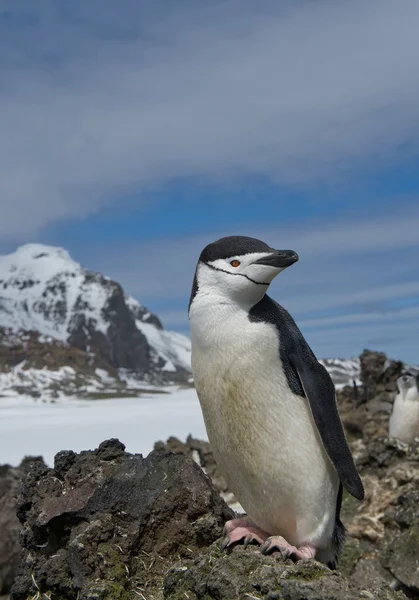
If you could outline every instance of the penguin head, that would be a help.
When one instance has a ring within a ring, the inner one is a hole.
[[[244,306],[250,307],[262,299],[269,285],[275,276],[298,260],[298,255],[293,250],[276,250],[258,239],[242,236],[230,236],[219,239],[205,247],[199,258],[192,290],[190,305],[197,294],[204,295],[209,299],[216,301],[221,299],[235,301]]]
[[[397,385],[400,392],[407,390],[411,388],[417,387],[418,383],[418,379],[419,375],[415,377],[416,376],[411,373],[405,370],[397,380]]]

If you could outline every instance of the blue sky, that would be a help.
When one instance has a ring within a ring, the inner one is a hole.
[[[203,246],[223,235],[235,233],[260,237],[275,247],[296,249],[301,261],[275,279],[270,293],[292,313],[318,356],[353,356],[366,347],[379,349],[408,362],[419,363],[419,111],[418,36],[419,2],[405,0],[401,11],[398,0],[315,0],[239,0],[152,0],[38,1],[4,1],[0,8],[0,152],[1,252],[6,253],[29,240],[64,246],[86,267],[107,273],[161,317],[167,328],[188,332],[186,309],[196,259]]]

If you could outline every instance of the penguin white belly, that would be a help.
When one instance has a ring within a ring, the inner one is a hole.
[[[391,437],[395,437],[406,443],[411,443],[415,437],[419,437],[419,400],[416,391],[411,394],[410,390],[404,398],[402,394],[398,394],[395,399],[392,412],[389,423],[389,434]],[[412,400],[408,395],[415,396]]]
[[[278,335],[275,326],[267,323],[251,323],[245,313],[235,313],[220,327],[209,327],[196,332],[191,319],[192,341],[192,362],[195,384],[202,408],[208,435],[216,459],[232,490],[251,519],[271,535],[282,535],[290,543],[296,546],[312,542],[319,548],[326,547],[333,532],[339,482],[337,472],[326,454],[306,399],[294,394],[289,387],[280,361]]]

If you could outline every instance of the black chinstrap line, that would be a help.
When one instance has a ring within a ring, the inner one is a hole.
[[[231,275],[237,276],[241,276],[253,283],[259,285],[269,286],[269,283],[261,282],[256,281],[244,274],[240,273],[233,273],[223,269],[214,266],[206,262],[204,264],[211,268],[211,269],[220,271],[228,274]]]

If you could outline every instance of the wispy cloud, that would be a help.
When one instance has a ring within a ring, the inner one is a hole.
[[[300,254],[301,260],[297,265],[275,280],[274,286],[281,286],[282,293],[289,294],[294,289],[297,294],[311,292],[315,301],[316,295],[322,296],[325,285],[336,286],[325,291],[332,305],[341,305],[348,301],[371,302],[381,299],[400,296],[399,282],[405,286],[403,296],[417,290],[416,263],[408,260],[409,253],[415,254],[419,245],[419,208],[413,207],[402,215],[396,210],[385,217],[377,218],[373,216],[364,219],[320,220],[273,226],[248,226],[245,231],[238,228],[182,238],[160,238],[135,243],[100,246],[80,250],[98,270],[104,269],[120,279],[131,291],[143,299],[164,299],[169,294],[173,299],[186,297],[185,290],[189,290],[198,255],[205,245],[224,235],[239,234],[262,238],[273,246],[294,249]],[[359,283],[373,284],[374,290]]]
[[[418,152],[419,114],[419,76],[417,71],[419,3],[415,0],[404,0],[403,11],[395,0],[292,2],[178,2],[174,10],[168,2],[81,2],[26,2],[4,2],[0,11],[0,73],[2,88],[0,95],[0,172],[2,215],[0,230],[2,237],[22,238],[57,220],[85,216],[135,191],[139,202],[146,202],[149,187],[181,177],[232,179],[259,173],[281,183],[303,185],[324,178],[348,176],[354,169],[373,165],[378,160],[392,162]]]

